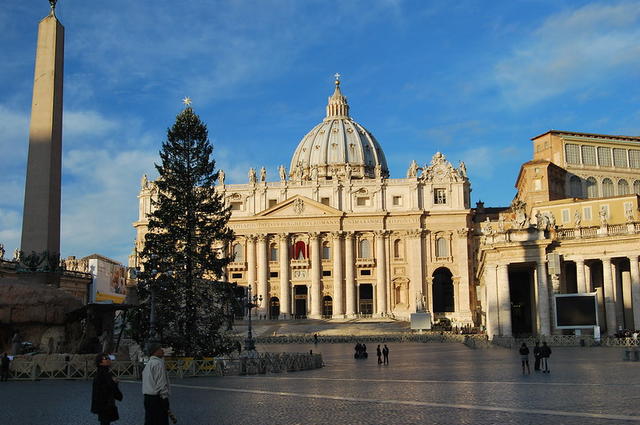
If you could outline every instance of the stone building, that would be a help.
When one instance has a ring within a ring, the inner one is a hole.
[[[472,324],[473,289],[470,285],[472,273],[470,258],[472,238],[471,233],[470,185],[463,162],[456,168],[438,152],[422,167],[414,160],[409,166],[405,178],[391,179],[382,146],[369,131],[351,118],[346,97],[341,93],[340,80],[335,80],[335,92],[329,97],[325,118],[302,138],[291,159],[288,171],[281,165],[276,181],[268,181],[265,169],[249,171],[247,184],[225,184],[223,171],[217,189],[232,208],[230,224],[236,235],[234,242],[222,250],[234,260],[228,267],[226,278],[243,286],[251,285],[264,300],[257,313],[272,318],[308,317],[312,318],[393,317],[405,319],[423,302],[436,319],[446,317],[459,325]],[[155,185],[144,177],[139,195],[140,219],[133,224],[137,231],[136,252],[141,251]]]
[[[307,317],[312,318],[394,317],[405,321],[423,303],[436,319],[449,318],[455,326],[470,325],[485,327],[489,336],[546,335],[563,332],[554,327],[553,294],[597,293],[600,328],[611,335],[621,328],[640,328],[640,281],[638,263],[640,252],[640,138],[634,137],[551,131],[533,138],[533,159],[522,166],[515,185],[517,191],[511,207],[470,207],[470,184],[464,163],[455,168],[441,153],[435,153],[427,165],[412,161],[404,178],[391,179],[382,147],[372,134],[350,117],[349,106],[336,79],[335,92],[329,97],[325,118],[301,139],[292,157],[288,171],[280,165],[278,180],[268,181],[265,169],[249,169],[247,184],[225,184],[223,171],[217,188],[233,211],[229,225],[237,235],[231,246],[221,248],[222,254],[234,257],[224,278],[244,286],[251,285],[263,299],[257,314],[271,318]],[[135,265],[143,245],[155,186],[144,177],[141,185],[136,246],[130,262]]]
[[[640,274],[638,260],[640,253],[640,220],[638,198],[640,191],[640,138],[569,132],[550,131],[533,139],[534,159],[522,165],[516,184],[517,192],[511,208],[488,212],[476,211],[477,251],[475,275],[478,286],[478,320],[485,324],[490,337],[497,335],[507,336],[527,334],[545,335],[563,333],[554,327],[553,294],[582,293],[597,293],[599,326],[607,334],[612,335],[620,329],[640,329]]]

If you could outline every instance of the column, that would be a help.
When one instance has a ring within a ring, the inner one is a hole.
[[[246,237],[247,249],[247,282],[252,288],[252,293],[255,294],[257,289],[256,282],[257,284],[256,275],[256,247],[255,245],[256,239],[255,235],[249,235]]]
[[[347,317],[353,317],[356,313],[356,305],[355,280],[354,267],[355,263],[354,252],[354,237],[353,232],[347,232],[344,239],[345,241],[345,294],[346,298],[345,313]]]
[[[310,236],[311,272],[311,288],[310,292],[311,304],[311,312],[309,318],[316,319],[320,319],[322,315],[322,311],[321,306],[322,302],[321,298],[321,267],[319,235],[318,233],[311,233]]]
[[[410,280],[409,299],[410,313],[417,311],[416,308],[416,304],[418,297],[422,298],[425,294],[423,292],[423,272],[421,230],[407,232],[408,241],[407,252],[409,263],[409,276]],[[424,308],[427,308],[426,303],[425,304]]]
[[[603,274],[603,281],[604,299],[607,331],[607,335],[613,335],[616,331],[616,317],[614,293],[611,263],[611,258],[602,258]]]
[[[592,283],[591,269],[590,265],[585,262],[584,266],[585,278],[585,286],[586,292],[592,292],[594,291]]]
[[[268,288],[268,270],[267,247],[267,235],[263,234],[257,235],[257,295],[262,297],[262,302],[258,310],[260,315],[267,315],[269,311],[269,304],[270,304]]]
[[[584,293],[588,292],[586,283],[585,274],[585,270],[584,259],[580,258],[575,260],[576,267],[577,287],[577,293]]]
[[[550,335],[550,323],[549,296],[549,292],[546,266],[544,261],[537,263],[537,267],[536,271],[537,279],[538,307],[537,305],[539,327],[538,332],[539,335]]]
[[[497,270],[497,284],[498,296],[499,310],[500,332],[502,336],[512,337],[511,311],[508,266],[507,264],[499,264]]]
[[[611,266],[612,270],[613,283],[614,293],[614,299],[616,315],[616,324],[624,325],[624,317],[623,294],[623,288],[622,279],[621,266],[618,262],[614,263],[612,262]]]
[[[487,335],[489,339],[493,339],[493,337],[499,333],[498,304],[498,298],[496,284],[496,267],[492,264],[486,264],[484,274],[484,278],[486,289],[486,298],[487,302],[486,311]]]
[[[632,296],[633,320],[633,329],[640,329],[640,275],[638,255],[635,254],[629,257],[630,263],[631,292]]]
[[[291,294],[290,279],[289,252],[288,241],[288,235],[282,232],[279,236],[279,260],[280,292],[280,315],[282,319],[286,319],[290,317],[291,311],[291,307],[290,292]]]
[[[332,233],[333,241],[333,288],[333,317],[339,318],[343,318],[345,313],[343,298],[343,279],[342,264],[343,260],[342,243],[342,236],[340,232]]]
[[[377,302],[376,315],[382,316],[387,314],[387,275],[386,271],[387,261],[385,253],[385,241],[386,231],[376,232],[376,263],[377,279],[376,286]]]

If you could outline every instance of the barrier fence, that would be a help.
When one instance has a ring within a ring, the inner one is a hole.
[[[215,376],[249,374],[291,372],[319,368],[323,366],[321,354],[299,353],[257,353],[256,357],[252,358],[224,357],[196,359],[192,358],[165,358],[165,365],[169,377],[178,378],[205,376]],[[51,379],[84,380],[93,378],[96,370],[93,356],[66,360],[58,355],[45,356],[41,355],[37,358],[17,357],[10,363],[10,379],[15,380],[32,380]],[[113,375],[119,379],[140,379],[145,364],[131,361],[113,361],[111,368]]]

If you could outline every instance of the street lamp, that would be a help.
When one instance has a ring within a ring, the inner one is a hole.
[[[245,340],[245,351],[250,352],[255,351],[255,341],[252,334],[252,309],[259,306],[263,300],[263,295],[252,295],[252,289],[251,285],[248,285],[248,290],[247,297],[243,298],[245,305],[245,307],[249,309],[249,313],[248,334]]]

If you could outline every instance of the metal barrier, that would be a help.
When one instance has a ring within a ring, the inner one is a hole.
[[[306,370],[323,367],[321,354],[297,353],[259,353],[255,359],[237,358],[226,357],[197,359],[191,358],[165,358],[165,364],[169,377],[178,378],[206,376],[216,376],[263,373],[275,373]],[[60,360],[59,356],[54,355],[50,358],[42,357],[38,359],[28,358],[16,358],[10,365],[10,376],[12,380],[67,379],[74,380],[85,380],[94,378],[96,370],[94,360],[88,359]],[[130,361],[113,361],[111,368],[113,375],[119,379],[140,379],[144,364]]]
[[[631,338],[621,338],[609,336],[605,336],[601,337],[599,342],[594,340],[593,336],[587,335],[580,336],[570,335],[547,335],[538,337],[517,338],[496,336],[491,340],[491,344],[506,348],[512,348],[520,346],[524,342],[530,346],[535,345],[535,342],[545,342],[550,346],[584,346],[588,347],[593,346],[618,347],[636,347],[640,346],[640,340]]]

